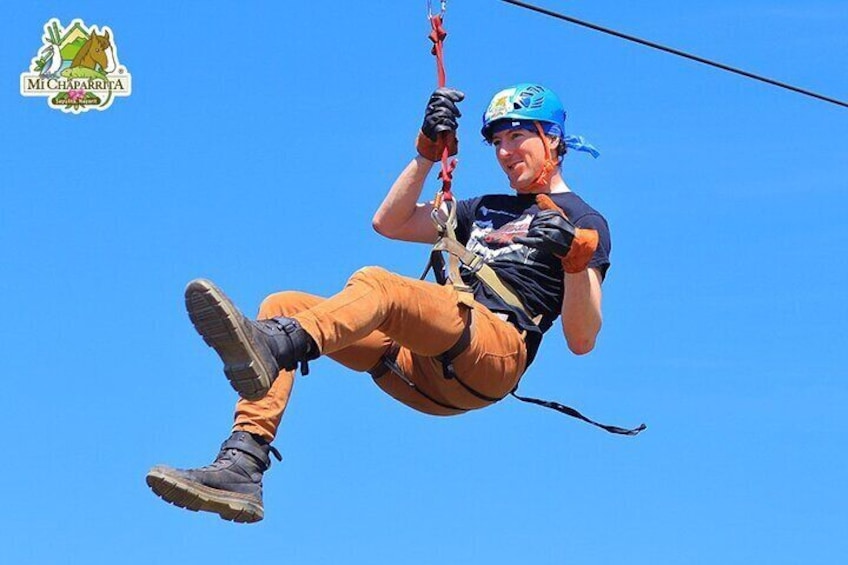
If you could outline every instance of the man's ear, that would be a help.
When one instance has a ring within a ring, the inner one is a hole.
[[[548,136],[549,142],[550,147],[554,154],[554,155],[559,156],[560,154],[560,146],[563,142],[561,137],[557,136]]]

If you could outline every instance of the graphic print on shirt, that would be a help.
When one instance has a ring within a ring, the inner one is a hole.
[[[480,208],[480,210],[484,216],[488,216],[492,214],[504,216],[511,218],[515,218],[519,217],[516,214],[509,212],[487,208],[484,204]]]
[[[482,257],[487,264],[495,260],[507,260],[511,262],[528,263],[528,247],[513,242],[514,238],[526,236],[533,214],[524,214],[516,219],[508,222],[496,228],[493,220],[475,220],[472,225],[467,245],[467,249]],[[515,214],[488,209],[482,210],[485,215],[496,214],[515,218]]]

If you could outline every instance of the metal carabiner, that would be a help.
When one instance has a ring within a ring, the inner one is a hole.
[[[440,11],[437,15],[432,12],[432,0],[427,0],[427,9],[428,19],[432,19],[433,17],[438,16],[443,19],[447,8],[447,0],[440,0]]]
[[[447,209],[447,217],[443,219],[440,216],[441,207],[431,209],[430,216],[440,235],[443,235],[448,230],[449,224],[454,230],[456,227],[456,202],[452,201],[443,201],[442,203]]]
[[[440,236],[444,234],[447,229],[447,225],[446,221],[442,221],[441,217],[439,215],[439,209],[433,208],[430,214],[431,218]]]

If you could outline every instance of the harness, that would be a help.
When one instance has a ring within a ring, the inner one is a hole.
[[[552,409],[615,434],[636,436],[647,427],[643,424],[633,430],[602,424],[588,418],[576,410],[556,402],[517,395],[517,386],[505,396],[491,397],[476,390],[457,375],[452,362],[467,349],[471,344],[474,296],[472,288],[464,283],[460,271],[461,264],[506,304],[521,312],[537,327],[543,315],[534,316],[524,304],[516,291],[497,274],[482,258],[459,242],[456,236],[456,202],[452,193],[452,175],[456,165],[456,159],[449,159],[449,150],[445,142],[439,176],[443,185],[435,196],[431,216],[439,236],[431,251],[429,259],[420,279],[425,279],[431,268],[438,283],[442,285],[451,284],[458,293],[459,301],[469,308],[469,316],[460,338],[449,350],[436,357],[441,362],[444,378],[454,381],[471,395],[492,405],[510,395],[521,401]],[[396,361],[401,347],[394,341],[381,359],[369,372],[376,381],[391,371],[420,395],[436,405],[459,413],[468,411],[473,408],[456,406],[437,399],[419,388],[403,371]],[[435,15],[428,0],[428,15],[432,30],[428,37],[433,43],[432,54],[436,57],[438,87],[446,86],[446,76],[443,57],[443,44],[447,34],[443,26],[443,19],[446,8],[446,0],[441,0],[441,12]],[[559,209],[547,195],[539,194],[535,199],[540,209]],[[553,169],[550,156],[536,184],[544,184]],[[537,123],[537,128],[550,155],[548,140]],[[444,219],[440,214],[443,204],[448,212]],[[444,259],[443,252],[448,253],[448,264]],[[591,252],[585,256],[586,263],[591,256]],[[443,137],[449,134],[439,133]]]

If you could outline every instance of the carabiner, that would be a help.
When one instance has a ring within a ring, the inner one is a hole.
[[[442,220],[442,219],[439,215],[440,209],[433,208],[430,213],[431,218],[439,234],[442,235],[446,232],[447,226],[447,222]]]
[[[440,0],[440,11],[437,15],[432,12],[432,0],[427,0],[427,9],[428,19],[432,19],[432,18],[437,16],[443,19],[447,8],[447,0]]]
[[[447,218],[442,219],[439,214],[441,207],[432,209],[430,213],[432,221],[433,221],[440,235],[445,233],[448,229],[455,230],[457,225],[456,214],[456,202],[452,200],[444,201],[441,203],[447,208]]]

